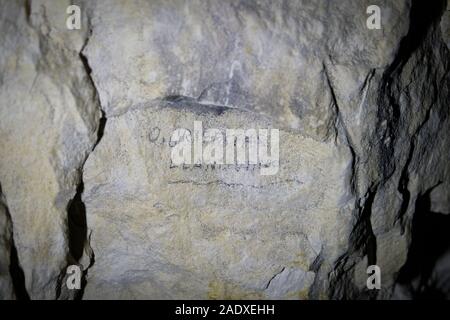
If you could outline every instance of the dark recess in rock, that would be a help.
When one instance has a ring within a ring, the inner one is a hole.
[[[15,296],[17,300],[29,300],[30,298],[26,289],[25,282],[25,278],[24,273],[20,265],[16,247],[14,241],[14,233],[12,230],[11,234],[10,245],[10,261],[9,270],[13,286]],[[0,203],[5,207],[7,219],[12,223],[11,217],[6,203]],[[2,193],[2,189],[0,184],[0,201],[4,196]]]
[[[408,253],[408,257],[407,261],[400,271],[397,280],[399,284],[407,287],[413,299],[450,299],[450,284],[446,283],[440,284],[434,281],[440,281],[432,278],[432,273],[437,264],[438,259],[444,255],[450,248],[450,239],[449,235],[450,225],[450,213],[431,212],[431,207],[430,194],[436,186],[434,186],[418,197],[415,203],[415,210],[412,222],[412,241]]]
[[[82,180],[77,188],[77,191],[75,196],[69,204],[68,207],[68,222],[69,244],[69,251],[72,257],[75,261],[79,261],[82,256],[85,242],[87,238],[86,208],[81,198],[84,187]]]
[[[26,289],[24,272],[20,266],[17,253],[17,250],[12,239],[11,249],[10,264],[10,272],[13,283],[14,288],[14,292],[18,300],[28,300],[30,299]]]

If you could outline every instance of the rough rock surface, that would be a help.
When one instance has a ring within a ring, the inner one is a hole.
[[[384,4],[390,19],[386,20],[386,29],[391,30],[388,38],[380,31],[373,32],[365,27],[367,17],[364,13],[369,2],[343,1],[337,3],[326,1],[264,1],[252,3],[245,1],[222,2],[184,1],[134,1],[127,3],[106,0],[93,3],[92,35],[84,52],[89,61],[102,104],[107,116],[122,114],[131,108],[155,99],[173,96],[193,97],[200,103],[220,105],[255,111],[281,121],[283,125],[297,129],[321,139],[328,137],[335,115],[324,67],[328,64],[352,65],[353,89],[358,90],[370,69],[386,67],[392,60],[400,40],[408,30],[407,2],[398,1],[388,5]]]
[[[67,264],[80,263],[86,271],[82,298],[270,298],[298,299],[415,297],[434,282],[445,292],[446,249],[438,231],[444,232],[450,207],[450,171],[446,156],[450,154],[448,13],[446,1],[325,1],[105,1],[75,1],[82,9],[82,30],[67,30],[65,25],[67,1],[2,1],[0,47],[0,180],[5,206],[0,206],[0,297],[12,298],[19,282],[7,272],[12,247],[17,253],[15,269],[22,269],[29,298],[69,298],[63,278]],[[204,129],[280,129],[280,162],[277,174],[263,176],[258,166],[173,166],[171,160],[171,134],[178,128],[193,129],[194,121],[201,121]],[[377,263],[382,272],[382,290],[368,292],[366,267]],[[373,3],[381,7],[382,30],[371,30],[366,27],[367,7]],[[436,232],[435,242],[422,236]]]
[[[334,260],[344,253],[349,226],[349,217],[342,212],[352,201],[349,185],[352,158],[348,148],[338,148],[334,141],[321,143],[294,132],[280,131],[280,166],[277,174],[264,176],[257,166],[177,167],[171,165],[171,134],[175,128],[186,128],[192,131],[194,121],[202,121],[204,129],[247,128],[263,129],[273,125],[256,114],[235,109],[220,110],[219,115],[211,105],[200,110],[195,106],[181,107],[187,103],[183,101],[160,107],[152,106],[109,119],[101,142],[84,166],[84,185],[83,201],[86,205],[88,225],[93,228],[92,242],[97,261],[90,274],[85,296],[89,298],[130,296],[144,298],[270,297],[281,298],[305,296],[314,280],[314,273],[309,270],[320,254]],[[288,290],[286,286],[291,284],[291,276],[301,281]],[[282,275],[270,281],[275,274],[288,267]]]
[[[20,263],[25,275],[26,287],[31,298],[54,299],[57,295],[58,277],[68,262],[69,246],[67,235],[67,209],[69,201],[73,198],[80,180],[80,168],[96,140],[100,111],[94,90],[79,54],[84,44],[84,36],[80,33],[70,33],[65,27],[66,8],[70,1],[1,1],[1,55],[0,62],[1,76],[0,99],[1,103],[0,116],[0,180],[10,213],[14,230],[14,239]]]

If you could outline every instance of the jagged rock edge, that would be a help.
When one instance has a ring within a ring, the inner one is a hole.
[[[14,225],[9,210],[6,199],[6,196],[2,193],[1,182],[0,185],[0,201],[5,209],[6,217],[9,222],[11,231],[10,237],[10,246],[11,244],[10,253],[10,260],[9,271],[11,279],[13,286],[14,295],[17,300],[30,300],[30,298],[26,288],[25,281],[24,273],[22,268],[18,257],[17,250],[14,239]]]
[[[354,223],[350,235],[348,251],[340,257],[336,262],[333,270],[329,273],[328,277],[330,281],[329,298],[347,298],[348,290],[341,292],[341,288],[338,288],[339,284],[349,285],[352,281],[344,280],[351,276],[347,273],[355,264],[355,259],[354,255],[361,256],[367,255],[369,264],[376,264],[376,237],[373,232],[371,221],[371,208],[377,189],[377,185],[374,185],[369,188],[364,196],[360,196],[360,191],[358,187],[359,158],[341,113],[326,62],[323,65],[324,74],[332,97],[332,103],[335,109],[335,121],[336,143],[341,135],[344,143],[349,149],[352,158],[351,171],[351,191],[355,196],[355,209],[352,213]],[[376,70],[372,68],[367,75],[362,87],[359,93],[364,93],[369,87]],[[366,236],[367,242],[359,241],[356,237],[359,233]],[[362,103],[365,101],[365,94],[363,94]]]
[[[349,251],[340,257],[335,264],[335,268],[329,275],[330,284],[329,297],[333,299],[341,299],[356,298],[351,294],[359,291],[356,287],[349,291],[348,286],[353,286],[349,272],[356,265],[355,254],[363,257],[367,255],[369,265],[376,264],[376,237],[373,232],[370,218],[372,204],[379,186],[389,180],[396,170],[395,164],[382,162],[393,159],[394,147],[397,132],[396,127],[401,115],[397,97],[392,92],[393,81],[400,76],[404,66],[416,51],[423,45],[425,40],[430,36],[430,30],[444,11],[446,0],[436,3],[429,13],[433,16],[431,20],[420,20],[423,9],[420,5],[425,5],[419,0],[413,0],[410,12],[410,29],[403,39],[392,63],[385,69],[379,87],[380,91],[377,102],[378,108],[378,120],[377,127],[378,131],[384,134],[377,141],[385,141],[387,135],[391,138],[390,143],[387,147],[382,143],[378,144],[380,156],[382,179],[371,186],[362,198],[357,197],[360,204],[357,207],[354,226],[350,236]],[[408,157],[402,169],[401,178],[399,179],[398,190],[402,196],[402,203],[397,218],[403,230],[404,226],[403,215],[409,206],[410,198],[407,186],[409,164],[413,155],[417,137],[429,118],[437,97],[434,97],[433,101],[427,109],[424,119],[411,137]],[[365,229],[370,232],[362,239],[368,239],[365,243],[355,243],[356,230],[361,223],[366,225]],[[382,123],[385,119],[388,125],[386,130],[382,130]],[[326,72],[329,89],[332,90],[331,82]],[[369,293],[369,298],[376,299],[377,294]],[[340,111],[336,103],[336,112]],[[367,78],[362,90],[367,83]],[[358,172],[354,169],[353,174]],[[338,116],[337,120],[342,121]],[[424,15],[427,19],[429,16]]]
[[[83,174],[83,169],[86,162],[90,155],[95,149],[101,140],[103,135],[107,120],[105,112],[101,104],[98,91],[94,81],[91,75],[92,70],[90,66],[87,58],[83,53],[84,48],[86,47],[92,34],[92,29],[90,28],[89,34],[86,39],[86,40],[79,53],[79,57],[83,65],[93,90],[94,90],[94,98],[97,102],[101,113],[97,130],[97,139],[91,150],[88,153],[79,169],[79,179],[76,190],[76,194],[69,202],[67,206],[68,222],[67,230],[69,242],[71,241],[70,237],[71,231],[69,226],[71,205],[76,201],[85,208],[82,198],[82,194],[84,189]],[[85,239],[83,250],[89,254],[89,265],[84,269],[82,274],[81,289],[76,292],[73,299],[81,300],[83,296],[84,290],[87,284],[87,280],[88,270],[95,264],[95,253],[90,245],[92,232],[88,227],[86,221],[86,229],[87,233]],[[66,270],[69,265],[80,262],[69,253],[67,266],[61,271],[57,285],[56,299],[58,299],[61,293],[62,282],[66,274]],[[87,23],[90,24],[89,18]]]

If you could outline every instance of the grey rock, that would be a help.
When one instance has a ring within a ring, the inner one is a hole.
[[[412,298],[432,281],[441,292],[448,288],[444,275],[448,259],[435,254],[436,266],[428,266],[428,276],[410,268],[415,252],[417,218],[432,224],[434,215],[445,220],[450,210],[450,171],[446,156],[450,153],[449,86],[449,19],[447,2],[395,1],[243,1],[119,0],[77,1],[82,10],[82,30],[67,30],[65,25],[67,1],[2,1],[0,47],[0,181],[7,210],[0,206],[0,296],[13,299],[11,280],[6,268],[13,243],[17,249],[18,265],[23,269],[27,293],[34,299],[71,299],[84,292],[84,299],[104,298],[319,299]],[[178,128],[192,129],[195,121],[201,121],[205,129],[216,128],[225,133],[227,128],[280,129],[280,162],[277,174],[262,176],[259,166],[173,166],[171,135]],[[65,267],[78,263],[84,270],[85,289],[73,293],[65,287]],[[382,291],[366,290],[367,265],[377,264],[382,270]],[[366,28],[367,7],[374,4],[381,8],[381,30]]]
[[[321,253],[329,264],[343,254],[350,223],[341,208],[351,207],[353,201],[348,184],[351,172],[351,155],[347,148],[341,148],[333,142],[321,143],[291,131],[280,131],[280,166],[277,174],[264,176],[258,167],[246,166],[173,166],[171,159],[171,133],[178,128],[193,130],[194,121],[201,121],[205,130],[216,127],[225,133],[226,128],[261,129],[273,127],[273,123],[257,114],[233,109],[226,109],[217,114],[208,109],[198,112],[194,106],[186,107],[184,101],[179,103],[132,110],[121,116],[109,118],[102,140],[86,162],[83,176],[85,187],[82,200],[86,205],[88,225],[92,230],[91,242],[95,253],[95,265],[90,269],[85,298],[109,297],[121,297],[146,298],[181,298],[306,297],[315,275],[308,269]],[[286,283],[287,278],[304,279],[304,286],[297,285],[279,290],[280,283]],[[292,272],[277,279],[267,288],[267,284],[277,270],[288,266]],[[149,139],[157,127],[158,135]]]
[[[1,74],[0,100],[2,104],[0,110],[0,180],[4,196],[7,200],[14,230],[14,239],[20,263],[24,271],[27,289],[31,298],[42,299],[53,299],[57,296],[58,278],[68,262],[69,247],[67,236],[67,205],[74,196],[80,180],[80,168],[95,142],[100,111],[93,88],[79,54],[84,44],[84,35],[80,33],[69,33],[64,25],[68,1],[32,1],[29,7],[25,1],[3,1],[0,23],[3,31],[0,36],[1,50],[0,64]]]

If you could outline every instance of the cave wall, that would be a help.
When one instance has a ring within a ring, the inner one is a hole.
[[[199,299],[305,299],[410,298],[427,286],[428,280],[448,263],[434,264],[448,247],[443,246],[431,256],[423,256],[436,242],[424,242],[432,232],[435,214],[445,220],[450,210],[449,125],[449,16],[446,1],[306,1],[74,1],[81,9],[81,30],[66,29],[67,7],[73,2],[44,0],[19,1],[1,0],[0,26],[0,179],[2,200],[0,207],[0,294],[1,298],[62,299],[82,298]],[[195,121],[201,121],[203,128],[279,129],[279,168],[274,175],[261,175],[259,167],[193,166],[171,166],[171,133],[178,128],[193,129]],[[75,291],[65,288],[66,267],[75,263],[83,269],[83,289]],[[378,265],[382,273],[382,290],[373,292],[366,289],[367,265]],[[382,30],[366,28],[366,7],[376,3],[382,10]],[[417,221],[431,221],[429,230],[422,235]]]

